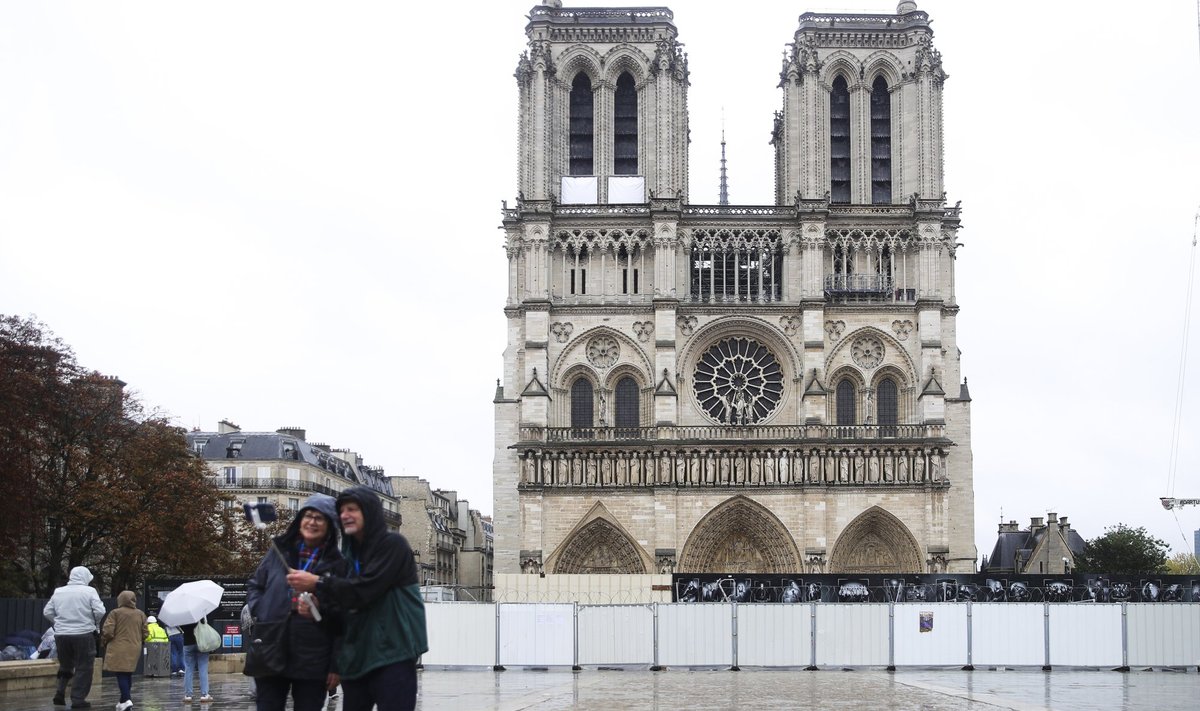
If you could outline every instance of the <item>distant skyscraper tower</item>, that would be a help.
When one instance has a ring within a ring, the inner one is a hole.
[[[1194,555],[1200,560],[1200,530],[1196,530],[1194,533]]]

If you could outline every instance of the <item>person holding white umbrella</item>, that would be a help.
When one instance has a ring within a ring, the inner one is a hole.
[[[158,616],[161,621],[180,626],[184,636],[184,703],[192,703],[193,674],[198,672],[200,688],[200,703],[208,703],[213,700],[209,692],[208,665],[208,654],[221,643],[218,636],[215,645],[210,646],[197,639],[197,628],[207,615],[219,606],[223,588],[208,579],[184,583],[166,596]],[[201,629],[211,634],[217,634],[204,621]]]

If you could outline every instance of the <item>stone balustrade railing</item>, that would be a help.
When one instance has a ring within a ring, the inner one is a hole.
[[[920,441],[945,439],[945,425],[938,423],[921,424],[877,425],[859,425],[847,426],[816,424],[794,425],[756,425],[746,426],[724,425],[634,427],[602,427],[580,428],[558,427],[522,427],[519,447],[535,444],[569,443],[582,444],[638,441],[684,443],[725,443],[768,442],[782,446],[811,441],[829,441],[875,443],[881,441]]]

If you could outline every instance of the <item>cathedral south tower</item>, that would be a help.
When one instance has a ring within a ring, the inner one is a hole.
[[[515,68],[519,105],[518,197],[502,214],[508,272],[504,373],[495,395],[495,564],[497,573],[883,573],[974,572],[975,561],[969,395],[960,372],[953,273],[960,211],[944,199],[941,123],[944,74],[928,16],[909,1],[882,15],[804,13],[793,35],[778,38],[787,51],[778,79],[782,107],[763,119],[775,149],[775,205],[692,205],[688,199],[688,69],[672,11],[665,7],[567,8],[554,1],[530,10],[526,50]]]

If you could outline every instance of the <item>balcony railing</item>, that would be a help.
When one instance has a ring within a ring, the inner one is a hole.
[[[521,427],[521,444],[545,443],[662,442],[685,443],[728,443],[751,442],[904,440],[908,441],[937,440],[945,439],[945,425],[939,424],[866,425],[845,426],[811,424],[807,425],[764,425],[742,426],[716,425],[700,426],[614,427],[572,428],[566,427]]]
[[[254,490],[277,490],[285,492],[307,492],[324,494],[336,498],[341,492],[318,483],[309,481],[280,478],[239,477],[232,481],[219,474],[208,477],[219,489]],[[402,522],[402,514],[384,509],[383,513],[385,522],[390,526],[399,527]]]

